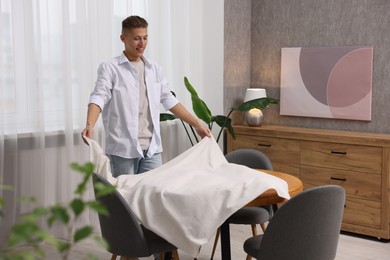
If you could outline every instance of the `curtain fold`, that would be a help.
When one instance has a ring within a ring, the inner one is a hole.
[[[43,207],[71,200],[77,184],[81,179],[81,175],[72,171],[69,166],[73,161],[83,164],[89,160],[88,147],[82,142],[80,134],[85,124],[88,98],[94,86],[98,65],[103,61],[120,54],[123,49],[123,44],[119,38],[121,31],[121,21],[128,16],[135,14],[145,17],[149,23],[149,43],[146,55],[161,64],[173,90],[188,110],[192,111],[190,97],[184,87],[183,78],[188,75],[195,84],[198,91],[205,99],[206,103],[217,102],[215,113],[222,113],[223,32],[207,29],[218,23],[223,29],[223,0],[219,0],[212,4],[216,8],[214,13],[206,18],[203,14],[209,2],[190,0],[105,0],[99,1],[77,0],[0,0],[0,183],[12,186],[13,190],[0,189],[0,196],[7,202],[2,210],[5,214],[0,220],[0,244],[4,243],[8,229],[20,215],[32,209],[31,205],[18,203],[18,198],[34,196]],[[163,128],[164,161],[170,160],[190,146],[179,122],[166,122]],[[213,50],[213,58],[218,61],[218,66],[205,64],[203,56],[204,47]],[[96,214],[87,211],[79,225],[91,223],[98,229]],[[99,120],[96,129],[94,138],[104,147],[104,141],[101,120]],[[211,74],[218,84],[211,87],[205,84],[204,78]],[[217,42],[208,43],[208,38],[213,34],[220,35]],[[58,229],[58,237],[65,237],[62,230]],[[92,188],[87,196],[93,200]]]

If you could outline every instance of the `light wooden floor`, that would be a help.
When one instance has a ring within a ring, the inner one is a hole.
[[[361,237],[342,233],[340,236],[336,260],[390,260],[390,242],[386,241],[379,241],[377,238]],[[244,260],[247,255],[243,252],[242,245],[245,239],[251,236],[251,232],[249,226],[239,225],[231,225],[231,234],[232,260]],[[76,247],[71,256],[70,259],[85,259],[84,257],[86,253],[90,253],[98,257],[99,260],[110,259],[111,255],[103,249],[98,247],[91,241],[86,241],[81,245]],[[211,241],[203,247],[198,258],[200,260],[210,259],[212,245],[213,241]],[[47,259],[52,260],[60,259],[52,249],[48,248],[47,251]],[[192,260],[194,259],[179,250],[180,260]],[[220,252],[218,247],[214,260],[220,260]],[[149,257],[140,259],[144,260],[150,260],[154,258]]]

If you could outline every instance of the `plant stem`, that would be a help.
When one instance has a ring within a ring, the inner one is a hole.
[[[192,132],[197,143],[199,143],[199,141],[194,130],[192,126],[190,124],[190,128]]]
[[[221,127],[217,137],[216,142],[218,143],[223,130],[225,128],[228,121],[228,119],[233,111],[233,109],[231,109],[228,114],[226,119],[222,127]]]
[[[185,125],[185,124],[182,119],[181,122],[184,128],[189,139],[192,146],[194,146],[192,139],[193,138],[191,138],[186,126]]]
[[[74,243],[73,237],[74,233],[74,221],[71,220],[71,221],[68,226],[67,230],[68,234],[69,248],[67,248],[63,255],[62,259],[65,260],[67,260],[68,259]]]

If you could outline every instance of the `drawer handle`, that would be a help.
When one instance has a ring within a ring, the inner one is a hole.
[[[341,178],[331,177],[331,180],[343,181],[347,181],[347,179],[345,178]]]
[[[258,144],[258,146],[267,147],[271,147],[271,144]]]
[[[347,153],[347,152],[333,151],[330,152],[333,154],[339,154],[346,155]]]

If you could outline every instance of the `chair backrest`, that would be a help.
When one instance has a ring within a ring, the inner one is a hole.
[[[233,163],[237,164],[244,165],[250,168],[258,169],[273,170],[272,164],[269,158],[263,153],[259,151],[252,149],[239,149],[233,151],[226,154],[225,157],[229,163]]]
[[[309,260],[313,259],[320,260],[327,260],[334,259],[336,255],[345,201],[345,190],[339,186],[331,185],[314,187],[304,191],[292,198],[279,208],[270,222],[262,238],[260,245],[260,250],[257,259],[266,260],[270,259],[277,260],[287,259],[296,260]]]
[[[109,246],[108,251],[114,254],[124,256],[138,256],[136,257],[150,256],[150,250],[145,238],[143,230],[137,218],[129,207],[125,200],[117,190],[115,190],[110,194],[95,198],[102,204],[108,209],[109,216],[98,214],[102,235],[103,238],[108,242]],[[93,174],[93,183],[101,183],[105,185],[112,185],[104,178],[96,174]],[[95,194],[96,196],[96,190],[94,187]]]

